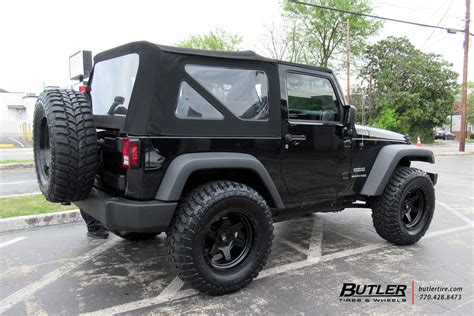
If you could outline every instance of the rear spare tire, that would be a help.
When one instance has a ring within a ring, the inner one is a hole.
[[[88,195],[93,185],[98,165],[98,148],[96,131],[90,105],[86,97],[81,93],[71,90],[55,90],[45,90],[39,97],[35,107],[33,123],[33,142],[36,173],[40,189],[46,199],[52,202],[67,203],[83,199]]]

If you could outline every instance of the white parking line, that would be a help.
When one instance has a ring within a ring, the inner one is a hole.
[[[312,232],[310,240],[309,254],[307,260],[315,263],[319,261],[322,255],[322,250],[323,228],[323,222],[322,218],[315,215],[314,216],[314,220]]]
[[[79,314],[85,316],[85,315],[90,316],[95,315],[99,316],[104,315],[113,315],[121,313],[124,313],[143,308],[159,304],[173,299],[178,292],[183,286],[183,282],[176,276],[172,281],[158,296],[145,299],[128,303],[123,304],[100,310],[91,313]]]
[[[299,252],[307,256],[307,260],[315,261],[319,260],[321,256],[321,252],[323,231],[323,222],[321,217],[313,216],[313,222],[312,233],[310,239],[309,249],[304,248],[298,244],[288,240],[283,237],[279,236],[275,236],[276,241],[286,245]]]
[[[323,256],[321,259],[322,262],[324,262],[333,260],[363,253],[370,251],[387,247],[391,246],[395,246],[394,245],[387,242],[388,243],[378,243],[360,247],[337,252],[327,255]]]
[[[0,248],[1,248],[11,245],[15,243],[23,240],[27,238],[28,237],[19,237],[15,238],[11,240],[4,242],[0,243]]]
[[[312,233],[310,240],[310,246],[308,250],[282,237],[276,236],[276,240],[281,243],[285,244],[299,252],[300,252],[308,256],[307,260],[297,262],[279,266],[272,268],[263,270],[256,279],[260,279],[271,275],[278,274],[312,265],[318,262],[321,258],[321,247],[323,231],[322,218],[320,217],[314,217]],[[100,310],[91,313],[81,314],[86,316],[99,315],[106,315],[124,313],[159,304],[168,301],[197,294],[198,292],[194,290],[190,290],[184,294],[178,295],[178,292],[184,284],[177,276],[158,296],[128,303]]]
[[[299,245],[284,238],[280,236],[275,236],[275,239],[276,241],[286,245],[295,250],[299,252],[305,254],[303,255],[309,256],[309,250],[304,248]]]
[[[456,306],[451,310],[454,311],[461,307],[471,303],[474,302],[474,297],[472,296],[470,297],[468,297],[467,300],[460,304]]]
[[[316,263],[306,260],[302,260],[304,261],[299,261],[286,264],[262,270],[259,274],[255,280],[257,280],[265,278],[270,276],[279,274],[299,269],[310,266],[315,265]]]
[[[321,257],[322,228],[322,218],[315,217],[309,253],[313,253],[305,260],[263,270],[256,279],[260,279],[274,275],[307,267],[318,264],[318,262],[324,262],[355,255],[387,247],[397,247],[388,243],[378,243],[353,249],[344,250],[331,254]],[[0,301],[0,315],[15,305],[29,298],[38,291],[65,275],[78,266],[112,247],[115,243],[116,239],[112,239],[78,257],[71,259],[63,266],[45,275],[39,280],[34,282],[10,295]],[[172,301],[198,294],[198,292],[192,289],[181,291],[183,284],[179,278],[175,277],[171,283],[157,296],[123,304],[86,314],[87,315],[97,315],[122,313],[157,305],[168,301]],[[429,233],[425,237],[425,239],[473,228],[472,221],[470,221],[468,225],[446,229]],[[15,239],[26,237],[19,237],[1,244],[11,244],[20,240],[15,241]]]
[[[25,180],[21,181],[5,182],[0,182],[0,185],[6,185],[23,184],[28,183],[37,182],[36,178],[35,180]]]
[[[141,300],[120,305],[124,310],[117,313],[128,312],[141,308],[144,308],[154,306],[164,302],[173,301],[199,294],[195,289],[189,289],[178,292],[173,296],[165,295],[161,295],[166,289],[156,297],[148,298]],[[353,249],[341,251],[321,257],[319,262],[326,262],[337,259],[355,255],[387,247],[397,247],[394,245],[387,242],[383,243],[378,243]],[[313,262],[310,260],[303,260],[263,270],[259,274],[256,280],[283,273],[311,266],[318,264],[318,262]],[[466,226],[455,227],[434,232],[427,234],[424,239],[473,228],[469,225],[464,225]],[[109,314],[110,310],[113,314],[117,306],[86,314],[87,315],[100,315]],[[168,287],[174,288],[171,283]],[[133,310],[133,306],[139,306]],[[170,291],[167,293],[171,293],[174,291]]]
[[[69,272],[88,260],[100,254],[115,245],[117,239],[114,238],[105,242],[99,246],[78,257],[68,260],[68,263],[44,275],[40,280],[36,281],[6,297],[0,301],[0,315],[15,305],[29,298],[34,294],[48,285],[52,283],[61,277],[68,274]]]
[[[460,194],[452,193],[439,190],[436,190],[437,193],[441,193],[447,195],[455,196],[469,199],[474,200],[474,197],[469,196]]]
[[[464,225],[466,226],[455,227],[441,230],[427,233],[424,238],[429,238],[437,236],[442,235],[449,233],[461,231],[467,229],[472,229],[472,225]]]
[[[20,145],[20,146],[24,148],[25,146],[23,143],[13,138],[11,138],[9,137],[10,140],[15,142]]]
[[[464,215],[459,212],[449,205],[438,200],[436,202],[459,218],[468,224],[472,226],[474,226],[474,221],[473,221]]]

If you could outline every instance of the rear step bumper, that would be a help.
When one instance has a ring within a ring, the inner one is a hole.
[[[85,212],[98,220],[107,228],[112,231],[145,232],[162,232],[166,230],[170,223],[175,210],[177,203],[169,202],[164,202],[156,200],[138,201],[112,196],[101,190],[94,188],[86,199],[73,203]]]

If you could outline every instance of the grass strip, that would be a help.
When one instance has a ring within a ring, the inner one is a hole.
[[[0,218],[8,218],[20,216],[42,214],[62,211],[76,209],[78,208],[74,205],[63,205],[56,203],[52,203],[47,201],[42,194],[34,194],[36,195],[31,195],[12,197],[0,197]]]
[[[22,163],[34,163],[34,159],[7,159],[5,160],[0,160],[0,164],[5,164]]]

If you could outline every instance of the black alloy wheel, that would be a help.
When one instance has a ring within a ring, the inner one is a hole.
[[[423,216],[425,207],[425,201],[424,203],[425,198],[423,192],[418,188],[414,188],[406,193],[403,203],[403,208],[401,213],[402,217],[402,221],[407,229],[409,230],[416,227],[420,222]]]
[[[38,164],[39,162],[38,173],[40,182],[44,185],[46,185],[48,181],[50,173],[51,162],[51,158],[50,141],[49,129],[46,117],[41,120],[40,127],[39,143]]]
[[[208,264],[218,270],[224,270],[233,268],[242,262],[248,254],[253,242],[254,231],[248,217],[243,213],[237,210],[227,210],[215,216],[210,222],[205,232],[205,236],[203,239],[205,252]]]

